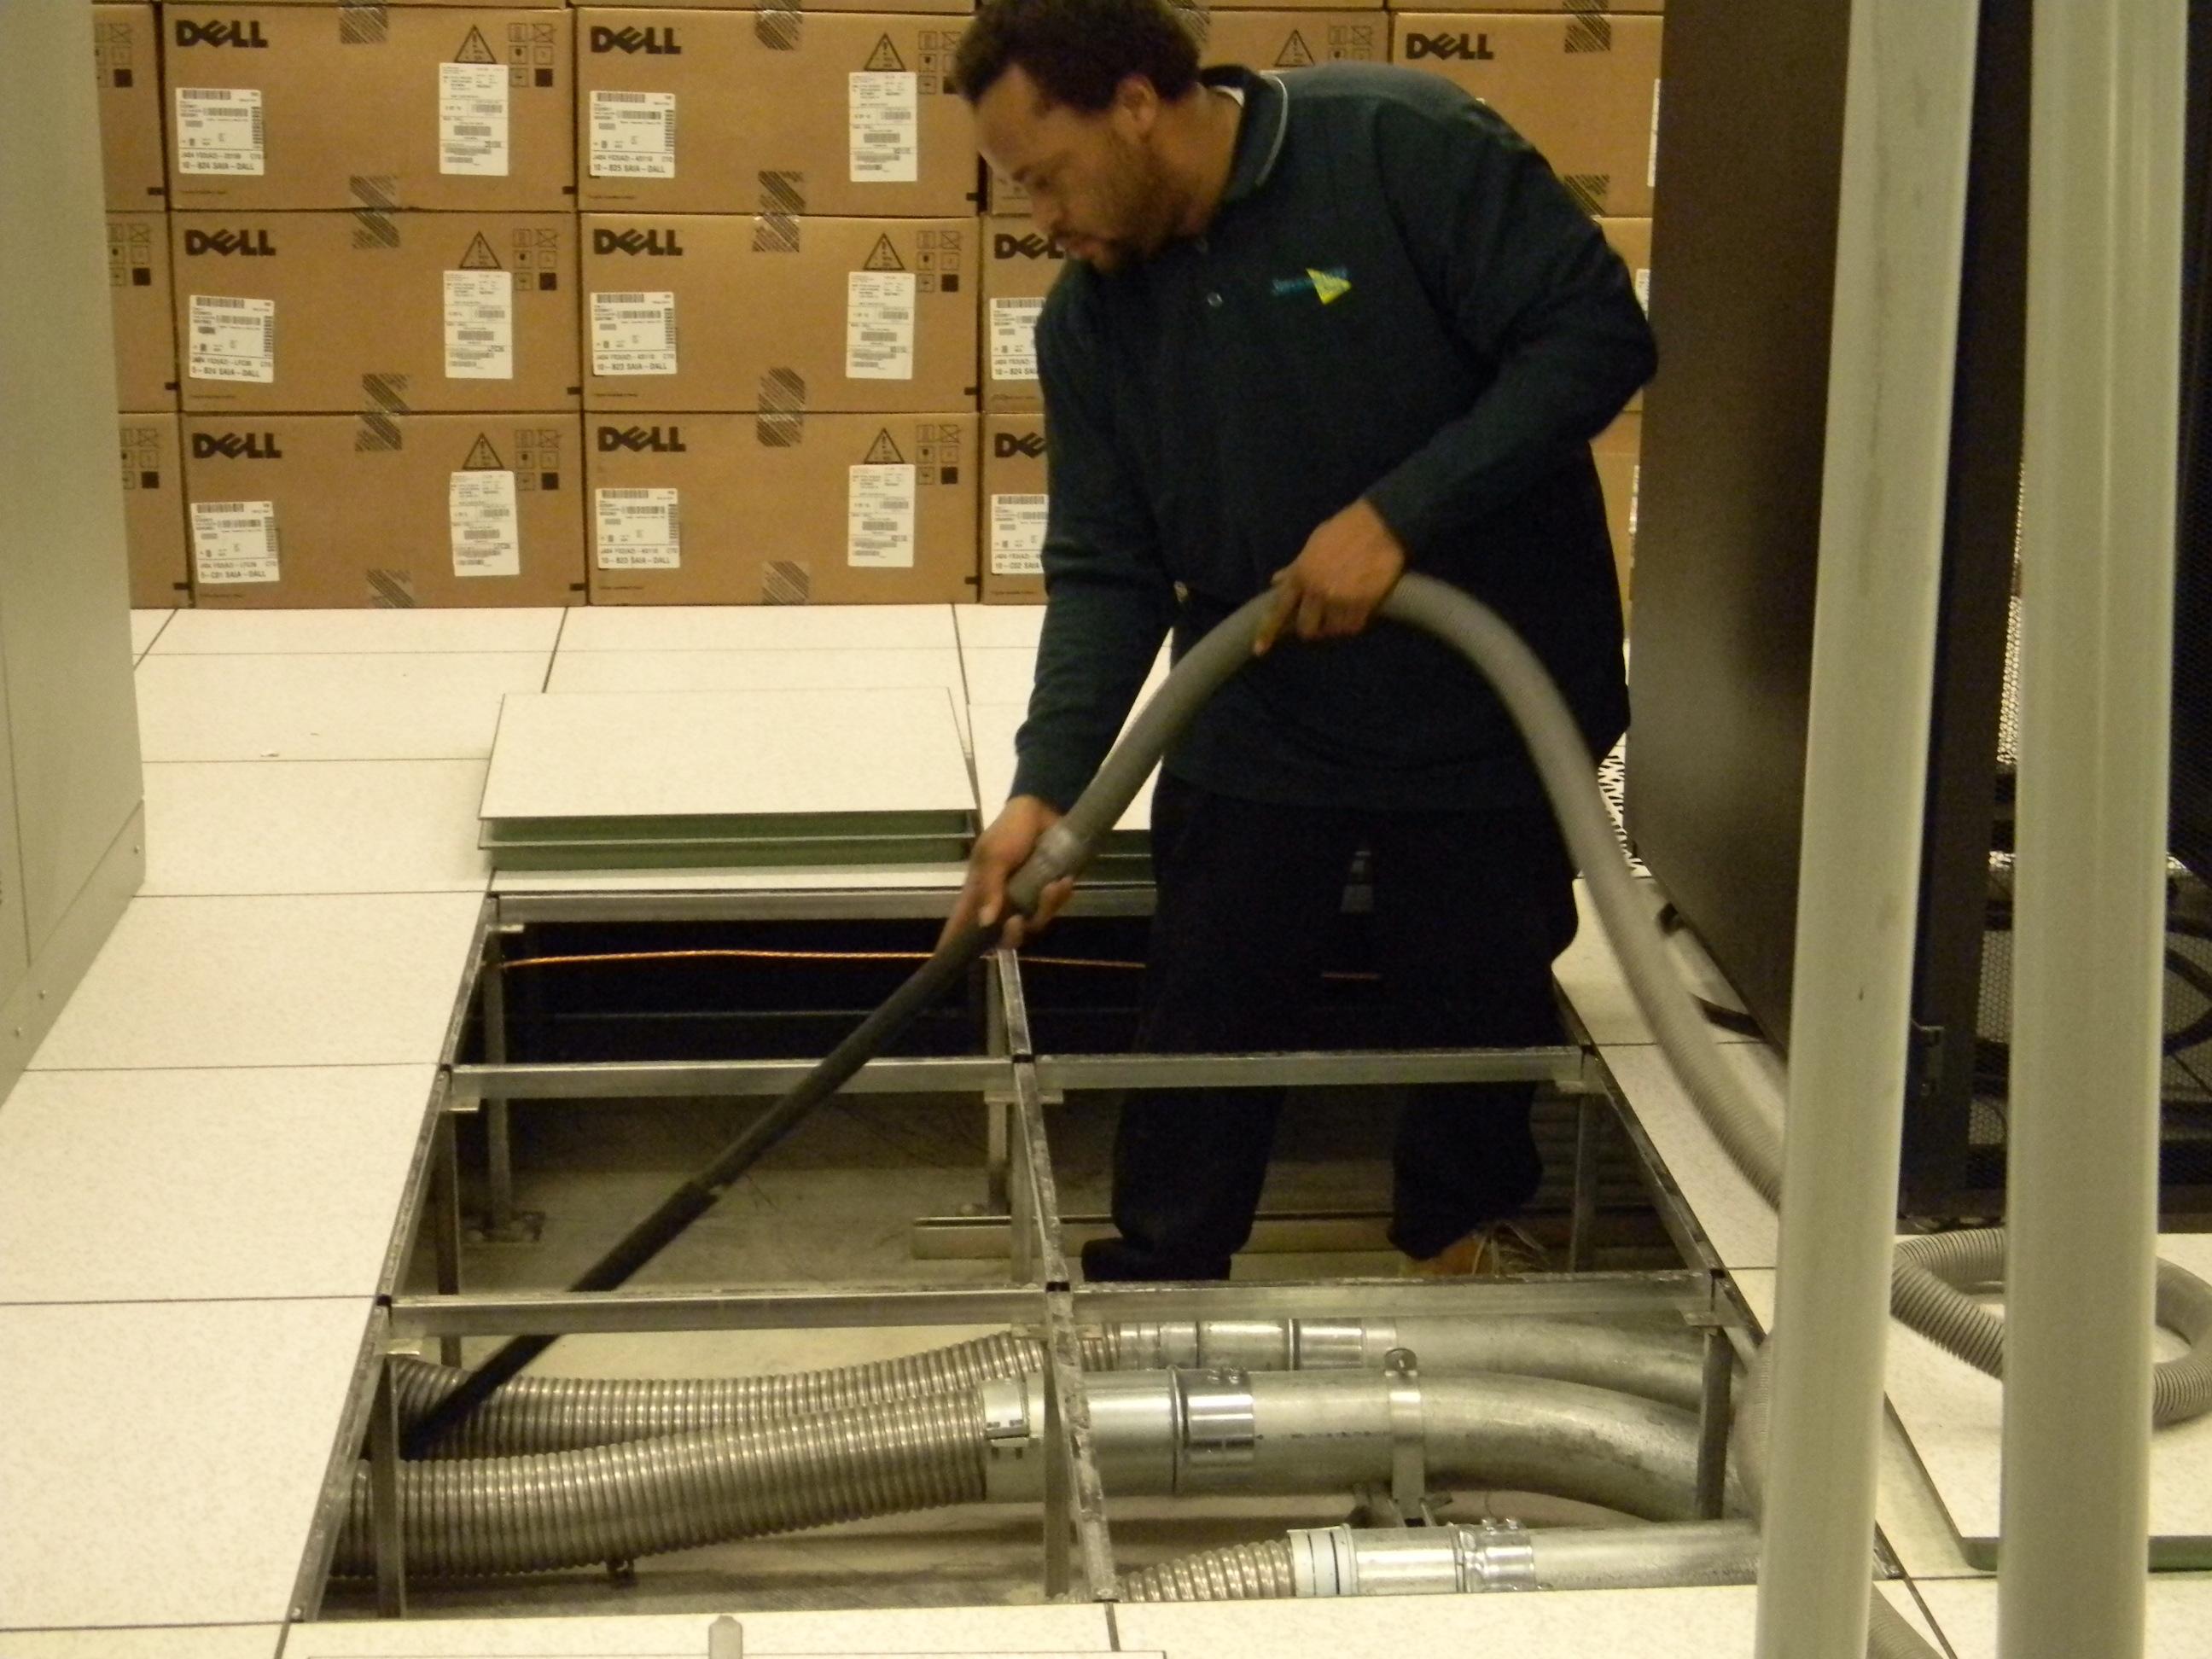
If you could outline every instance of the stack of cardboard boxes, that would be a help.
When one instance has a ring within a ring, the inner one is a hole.
[[[799,603],[973,599],[975,596],[977,170],[969,118],[949,76],[966,0],[902,0],[908,11],[614,7],[577,10],[579,179],[584,239],[586,372],[593,602]]]
[[[178,365],[192,589],[201,606],[561,605],[581,591],[580,362],[572,134],[573,19],[567,10],[407,6],[168,4],[160,9]]]
[[[1006,180],[982,181],[950,71],[969,1],[860,0],[493,9],[447,0],[382,4],[95,5],[135,603],[265,605],[1036,601],[1047,491],[1034,321],[1065,260]],[[1540,145],[1646,283],[1661,0],[1501,0],[1478,15],[1278,2],[1270,9],[1184,9],[1205,60],[1292,69],[1336,58],[1396,61],[1449,76],[1494,104]],[[1626,577],[1638,418],[1632,411],[1597,444]]]

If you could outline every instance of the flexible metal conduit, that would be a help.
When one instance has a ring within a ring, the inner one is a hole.
[[[1512,1316],[1486,1320],[1271,1320],[1114,1323],[1084,1336],[1083,1364],[1091,1371],[1237,1367],[1251,1370],[1380,1368],[1393,1350],[1409,1349],[1429,1372],[1496,1371],[1603,1387],[1695,1412],[1702,1398],[1702,1340],[1682,1327],[1615,1327],[1573,1319]],[[1042,1370],[1042,1349],[1032,1337],[1004,1333],[897,1358],[781,1376],[680,1379],[613,1379],[521,1376],[502,1385],[430,1450],[439,1459],[510,1456],[576,1449],[951,1393]],[[401,1424],[418,1423],[465,1381],[468,1372],[401,1356],[392,1367]]]
[[[1282,1538],[1205,1552],[1127,1574],[1122,1579],[1122,1599],[1134,1602],[1479,1593],[1544,1589],[1588,1589],[1746,1584],[1755,1580],[1759,1539],[1755,1527],[1746,1522],[1688,1522],[1658,1526],[1534,1529],[1508,1520],[1408,1530],[1298,1529]]]
[[[428,1577],[492,1577],[569,1568],[848,1521],[976,1501],[985,1497],[985,1431],[978,1395],[970,1391],[542,1455],[405,1462],[398,1469],[404,1547],[410,1575]],[[364,1577],[374,1571],[373,1512],[368,1469],[359,1468],[333,1565],[339,1576]]]
[[[1032,1338],[1004,1333],[897,1358],[790,1374],[687,1379],[613,1379],[521,1376],[503,1384],[431,1449],[438,1459],[513,1456],[581,1449],[671,1435],[741,1428],[762,1423],[970,1390],[987,1382],[1041,1370],[1042,1352]],[[465,1382],[467,1371],[402,1357],[392,1364],[396,1402],[403,1425],[418,1422]]]

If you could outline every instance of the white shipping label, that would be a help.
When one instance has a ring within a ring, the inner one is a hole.
[[[599,375],[672,375],[678,373],[675,296],[672,291],[656,292],[596,293],[592,294],[592,372]]]
[[[196,581],[204,585],[275,582],[280,579],[278,545],[275,508],[272,501],[193,502],[191,507]]]
[[[1636,269],[1633,274],[1633,286],[1640,304],[1649,313],[1650,272],[1648,267]]]
[[[635,178],[674,179],[676,175],[676,94],[669,93],[628,92],[592,90],[590,103],[589,171],[593,178]]]
[[[674,569],[680,568],[679,492],[673,488],[601,489],[595,490],[597,564],[601,570]]]
[[[494,270],[448,270],[444,272],[445,374],[449,380],[514,380],[514,283],[510,272]]]
[[[1035,380],[1038,374],[1035,341],[1036,326],[1045,302],[1042,297],[995,298],[991,302],[990,344],[992,378],[995,380]]]
[[[1632,549],[1638,531],[1638,507],[1640,493],[1640,462],[1632,467],[1632,480],[1627,522],[1628,537]]]
[[[440,83],[440,168],[441,174],[506,178],[509,173],[509,131],[508,72],[503,64],[443,63],[438,65]]]
[[[912,183],[919,180],[919,97],[917,73],[902,71],[857,71],[848,76],[849,179],[853,183]]]
[[[911,568],[915,562],[915,517],[918,469],[912,464],[862,464],[849,467],[848,504],[848,565],[862,568]]]
[[[848,272],[847,377],[862,380],[913,380],[917,284],[915,274],[909,271],[854,271]]]
[[[273,300],[193,295],[189,297],[187,374],[193,379],[270,384],[274,382],[274,333],[276,305]]]
[[[1046,531],[1048,495],[1039,494],[994,494],[991,497],[991,572],[995,577],[1042,576],[1042,550]]]
[[[504,469],[455,471],[449,479],[449,531],[455,577],[519,576],[521,573],[515,476]]]
[[[175,161],[179,173],[261,176],[264,173],[265,158],[262,92],[257,88],[177,88]]]
[[[1662,81],[1654,79],[1652,108],[1647,169],[1647,188],[1656,188],[1656,159],[1659,129]]]

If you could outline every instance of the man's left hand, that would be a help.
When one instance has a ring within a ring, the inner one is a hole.
[[[1255,641],[1255,655],[1266,653],[1286,627],[1308,641],[1354,635],[1363,631],[1407,567],[1405,550],[1378,512],[1363,498],[1316,528],[1297,560],[1273,577],[1279,600]]]

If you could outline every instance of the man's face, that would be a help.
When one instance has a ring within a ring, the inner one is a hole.
[[[1023,66],[1011,66],[975,104],[979,147],[997,170],[1030,191],[1034,222],[1073,255],[1107,271],[1155,254],[1169,238],[1175,212],[1152,141],[1160,103],[1154,88],[1139,77],[1127,80],[1107,110],[1091,114],[1048,102]]]

